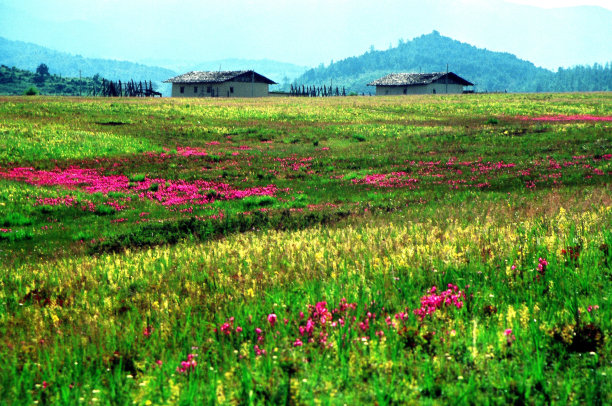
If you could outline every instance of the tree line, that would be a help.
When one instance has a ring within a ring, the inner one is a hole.
[[[58,75],[50,74],[47,64],[41,63],[34,72],[4,65],[0,65],[0,94],[17,95],[23,94],[32,95],[41,94],[52,95],[110,97],[141,97],[162,96],[154,89],[152,81],[138,81],[130,80],[126,82],[108,80],[97,74],[92,77],[83,77],[75,78]]]
[[[331,85],[328,88],[326,85],[320,86],[309,86],[303,85],[291,84],[289,91],[289,96],[300,97],[322,97],[343,96],[347,96],[346,90],[343,85],[341,91],[337,85],[334,89]]]

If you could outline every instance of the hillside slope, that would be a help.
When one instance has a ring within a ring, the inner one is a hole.
[[[329,84],[332,80],[334,85],[344,86],[351,91],[362,93],[374,92],[373,88],[365,86],[371,81],[392,72],[436,72],[445,71],[448,63],[450,70],[476,84],[476,91],[536,91],[538,83],[552,80],[554,73],[548,70],[540,68],[509,53],[494,52],[472,46],[441,35],[436,30],[430,34],[421,36],[407,42],[402,42],[396,47],[383,51],[372,50],[360,56],[348,58],[331,64],[327,67],[319,66],[306,72],[295,82],[310,84]]]
[[[169,69],[144,65],[131,62],[92,58],[85,58],[81,56],[57,51],[34,44],[18,41],[13,41],[0,37],[0,64],[12,67],[33,71],[42,63],[47,64],[50,73],[68,77],[92,77],[97,74],[110,80],[126,80],[133,79],[137,81],[144,80],[155,82],[163,91],[166,86],[160,82],[176,75],[176,72]]]

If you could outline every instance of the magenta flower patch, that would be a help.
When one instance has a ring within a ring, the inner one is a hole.
[[[33,185],[44,186],[61,186],[70,189],[79,189],[91,194],[96,193],[107,194],[111,192],[119,192],[158,202],[165,206],[177,206],[185,204],[201,205],[211,203],[217,200],[231,200],[240,199],[250,196],[275,196],[277,192],[276,186],[272,185],[242,189],[234,188],[228,184],[201,180],[190,182],[182,180],[170,180],[159,178],[147,178],[139,182],[131,182],[126,175],[105,175],[94,169],[86,169],[72,166],[64,170],[47,171],[30,168],[14,168],[0,173],[0,177],[7,179],[26,182]],[[126,207],[114,202],[108,204],[119,211]],[[66,198],[62,201],[58,201],[57,204],[72,205],[73,202]],[[47,204],[55,202],[45,202],[42,204]]]

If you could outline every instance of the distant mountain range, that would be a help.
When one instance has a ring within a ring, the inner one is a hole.
[[[81,56],[57,51],[34,44],[18,41],[13,41],[0,37],[0,63],[10,67],[14,66],[23,69],[34,71],[40,63],[44,63],[48,66],[51,74],[60,74],[64,76],[79,77],[79,74],[90,77],[98,74],[108,79],[115,80],[124,80],[128,79],[161,81],[176,75],[175,71],[168,69],[140,64],[131,62],[92,58],[85,58]]]
[[[475,90],[481,92],[507,91],[512,92],[612,90],[612,65],[562,69],[558,73],[542,68],[537,67],[532,63],[518,58],[512,54],[485,50],[445,37],[435,31],[430,34],[420,36],[410,41],[401,41],[399,45],[384,51],[371,50],[360,56],[348,58],[334,63],[309,70],[295,80],[295,84],[344,86],[349,91],[366,94],[376,92],[372,87],[367,87],[367,83],[392,72],[442,72],[448,69],[476,85]],[[575,75],[580,75],[576,81]]]
[[[148,59],[147,63],[166,66],[162,67],[130,62],[84,57],[54,50],[34,44],[0,38],[0,64],[35,71],[39,64],[44,63],[49,67],[49,72],[67,77],[92,77],[97,74],[110,80],[151,80],[165,96],[169,96],[170,86],[161,82],[171,77],[193,70],[229,70],[252,69],[279,83],[274,89],[288,90],[291,83],[312,86],[332,85],[346,88],[347,92],[373,93],[375,89],[365,86],[371,81],[392,72],[437,72],[449,70],[476,84],[476,91],[534,92],[539,91],[612,91],[612,64],[564,69],[554,72],[534,65],[511,54],[486,50],[445,37],[435,31],[408,41],[402,41],[396,46],[384,51],[371,50],[359,56],[349,58],[308,70],[302,66],[268,60],[227,59],[205,62],[165,59]]]
[[[268,60],[255,60],[229,59],[205,62],[189,61],[179,61],[167,59],[146,59],[147,64],[96,58],[88,58],[54,50],[34,44],[18,41],[13,41],[0,37],[0,64],[12,67],[34,71],[42,63],[47,65],[51,74],[56,74],[68,77],[92,77],[97,74],[107,79],[114,80],[152,80],[166,97],[170,94],[170,86],[161,82],[167,79],[189,71],[198,70],[231,70],[252,69],[281,84],[290,83],[308,69],[307,67]]]
[[[50,73],[70,77],[92,77],[97,74],[109,80],[128,80],[132,79],[136,81],[145,80],[154,82],[165,94],[169,95],[169,88],[161,82],[171,77],[176,76],[176,72],[164,68],[149,66],[132,62],[93,58],[85,58],[81,56],[57,51],[34,44],[18,41],[13,41],[0,37],[0,64],[12,67],[34,71],[42,63],[47,64]]]

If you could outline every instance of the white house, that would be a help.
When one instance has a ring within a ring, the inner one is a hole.
[[[212,72],[198,71],[194,71],[168,79],[163,83],[172,83],[172,97],[267,97],[269,94],[269,85],[277,83],[251,70],[244,70],[242,71],[218,71]]]
[[[368,84],[368,86],[376,86],[376,95],[397,95],[420,94],[454,94],[463,93],[465,86],[473,86],[474,84],[460,77],[452,72],[440,72],[436,73],[393,73],[383,77]]]

